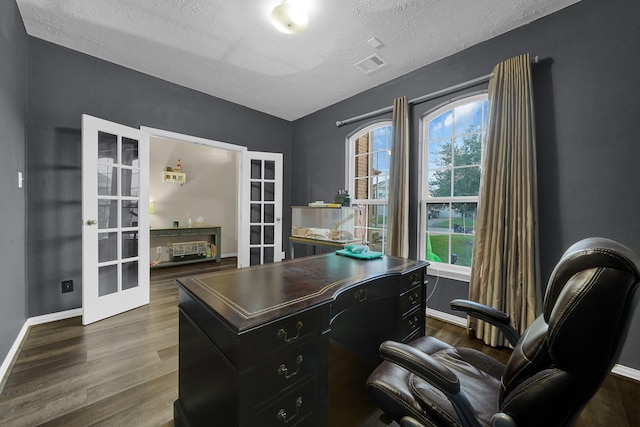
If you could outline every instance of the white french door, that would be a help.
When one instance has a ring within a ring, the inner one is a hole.
[[[239,180],[241,187],[238,251],[238,268],[261,264],[281,261],[283,257],[282,244],[282,203],[283,157],[282,153],[275,153],[243,151],[240,172],[241,176]]]
[[[83,114],[82,119],[82,203],[83,226],[82,231],[82,274],[83,324],[88,324],[149,303],[149,224],[148,211],[149,143],[147,134],[139,130]]]

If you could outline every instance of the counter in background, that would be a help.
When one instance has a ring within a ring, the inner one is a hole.
[[[197,227],[182,227],[150,228],[150,259],[154,260],[154,256],[158,253],[152,248],[157,247],[167,247],[167,244],[153,245],[154,240],[177,238],[170,243],[178,245],[186,243],[193,243],[194,245],[200,242],[192,238],[188,239],[187,237],[207,236],[207,245],[211,251],[211,256],[199,256],[197,251],[194,257],[189,256],[195,254],[185,253],[173,257],[168,261],[161,261],[158,255],[156,260],[151,262],[151,268],[161,267],[175,265],[211,261],[221,262],[221,226],[199,226]],[[203,253],[208,250],[205,246]]]

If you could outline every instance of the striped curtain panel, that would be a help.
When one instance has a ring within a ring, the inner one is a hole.
[[[408,187],[409,181],[409,134],[408,101],[406,97],[398,97],[394,101],[392,120],[392,140],[390,174],[388,194],[387,255],[408,258],[408,215],[409,191]]]
[[[473,250],[473,256],[469,292],[469,299],[491,306],[508,314],[515,329],[522,333],[535,319],[540,312],[542,297],[539,275],[537,224],[536,162],[534,115],[530,58],[528,54],[513,58],[496,65],[489,83],[489,110],[488,125],[484,147],[477,224]],[[480,320],[469,319],[469,326],[487,345],[502,346],[505,342],[501,333],[494,327]]]

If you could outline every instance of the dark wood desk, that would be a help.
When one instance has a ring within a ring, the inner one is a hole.
[[[378,345],[387,338],[406,342],[424,334],[425,316],[425,283],[427,262],[386,257],[365,262],[332,254],[316,256],[180,279],[176,281],[179,288],[179,396],[174,405],[175,426],[307,426],[326,426],[328,422],[328,372],[329,338],[373,363],[378,361]]]

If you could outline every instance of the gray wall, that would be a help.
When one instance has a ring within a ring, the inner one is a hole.
[[[284,153],[284,206],[289,206],[291,126],[289,122],[140,73],[29,36],[28,41],[28,134],[27,162],[30,183],[27,202],[28,290],[28,317],[81,307],[81,114],[87,114],[133,127],[146,126],[247,146],[251,150]],[[74,279],[75,292],[61,294],[60,280]],[[290,224],[285,216],[283,227],[288,231]]]
[[[0,146],[2,151],[0,157],[0,287],[2,294],[0,301],[0,361],[4,360],[25,321],[26,292],[25,265],[25,189],[18,189],[18,171],[25,173],[25,135],[27,48],[27,36],[16,5],[14,1],[1,1],[0,6]]]
[[[547,59],[533,69],[536,117],[541,264],[543,283],[547,280],[557,260],[568,246],[581,238],[597,235],[616,239],[640,252],[640,189],[640,147],[637,122],[640,115],[638,72],[640,61],[638,54],[640,3],[636,0],[618,0],[612,1],[585,0],[552,15],[471,48],[298,120],[293,124],[293,181],[291,197],[294,204],[330,198],[336,190],[344,187],[344,139],[367,123],[359,123],[337,128],[334,122],[393,104],[394,97],[405,95],[410,99],[489,73],[495,64],[508,58],[527,52]],[[417,181],[419,118],[445,100],[439,99],[412,107],[410,195],[413,201],[418,200]],[[640,370],[640,313],[637,313],[620,361],[624,365]],[[446,302],[455,297],[466,297],[468,286],[447,286],[447,281],[441,281],[433,297],[434,308],[447,312]],[[416,236],[418,204],[410,203],[411,236]],[[410,254],[416,256],[416,239],[410,241]],[[485,84],[466,92],[487,89]]]

